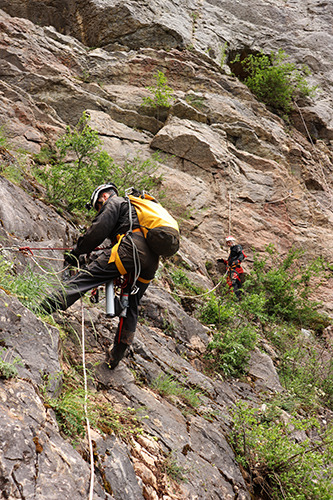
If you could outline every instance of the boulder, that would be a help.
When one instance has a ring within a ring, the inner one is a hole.
[[[264,389],[268,389],[274,392],[281,392],[283,388],[280,383],[278,375],[273,363],[272,359],[266,354],[262,352],[257,348],[251,352],[249,363],[249,367],[248,371],[250,376],[254,377],[255,381],[255,385],[259,388]]]

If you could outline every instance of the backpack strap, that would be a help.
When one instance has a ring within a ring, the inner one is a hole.
[[[130,188],[125,191],[125,198],[128,202],[129,216],[129,230],[126,232],[125,237],[128,237],[132,245],[133,249],[134,271],[134,275],[130,293],[133,294],[137,293],[138,289],[136,283],[140,275],[141,271],[141,264],[137,247],[132,237],[132,233],[138,230],[133,230],[133,226],[132,207],[131,202],[129,197],[129,193],[132,192],[133,188]],[[138,228],[139,232],[142,230]]]

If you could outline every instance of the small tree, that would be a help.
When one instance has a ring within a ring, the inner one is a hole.
[[[55,151],[43,150],[34,160],[41,165],[35,167],[36,178],[46,187],[46,195],[49,201],[57,206],[74,213],[81,213],[95,187],[110,180],[116,184],[119,189],[120,193],[126,188],[132,185],[139,189],[150,189],[160,183],[161,176],[156,177],[153,175],[157,168],[158,155],[151,159],[141,161],[139,157],[126,161],[123,166],[117,165],[107,152],[102,149],[102,144],[97,132],[89,126],[89,116],[85,112],[74,129],[67,127],[65,134],[57,141]]]
[[[46,195],[50,202],[69,211],[80,211],[90,197],[91,193],[97,185],[104,183],[109,178],[113,163],[112,158],[105,152],[101,150],[101,142],[96,131],[89,126],[89,118],[84,112],[77,125],[73,130],[68,126],[65,133],[56,143],[56,149],[50,157],[50,162],[49,167],[37,167],[36,172],[37,178],[46,186]]]

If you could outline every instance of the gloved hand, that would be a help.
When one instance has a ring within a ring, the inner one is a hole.
[[[78,257],[75,256],[72,252],[66,252],[64,256],[64,267],[78,267],[79,261]]]
[[[227,261],[224,259],[221,258],[217,259],[218,264],[219,263],[222,263],[227,264]]]

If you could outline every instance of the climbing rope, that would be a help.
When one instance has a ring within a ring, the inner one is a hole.
[[[82,340],[82,359],[84,379],[84,389],[85,393],[84,404],[84,408],[86,421],[88,442],[89,443],[90,461],[90,487],[89,500],[93,500],[94,478],[94,459],[92,442],[91,435],[90,423],[88,413],[87,402],[88,404],[88,396],[87,379],[85,357],[85,339],[84,316],[84,309],[83,298],[80,299],[81,305],[81,314],[82,320],[81,318],[82,336],[81,334]]]
[[[330,187],[327,182],[326,177],[321,160],[318,156],[318,162],[321,170],[322,178],[323,181],[330,196],[330,207],[332,207],[333,202],[333,198],[332,191]],[[304,128],[314,151],[316,151],[316,149],[313,141],[309,131],[302,113],[296,101],[295,100],[293,101],[298,111],[302,121]],[[321,206],[318,201],[316,202]]]
[[[178,292],[176,292],[170,291],[171,294],[181,298],[196,299],[203,297],[210,294],[211,293],[216,289],[217,289],[222,282],[223,282],[223,278],[226,276],[227,272],[227,270],[223,275],[222,277],[216,285],[210,290],[202,294],[198,295],[193,295],[189,296],[183,295]]]
[[[228,196],[229,200],[228,207],[228,234],[231,235],[231,195],[229,192]]]
[[[42,259],[56,261],[61,262],[64,260],[58,258],[42,256],[38,256],[33,253],[33,250],[49,250],[47,251],[56,250],[63,251],[69,249],[57,248],[32,248],[27,246],[25,247],[4,247],[0,246],[0,251],[5,251],[22,252],[26,256],[30,258],[41,271],[45,274],[51,275],[53,276],[61,274],[68,269],[69,266],[57,272],[55,271],[47,271],[35,260],[39,258]]]

